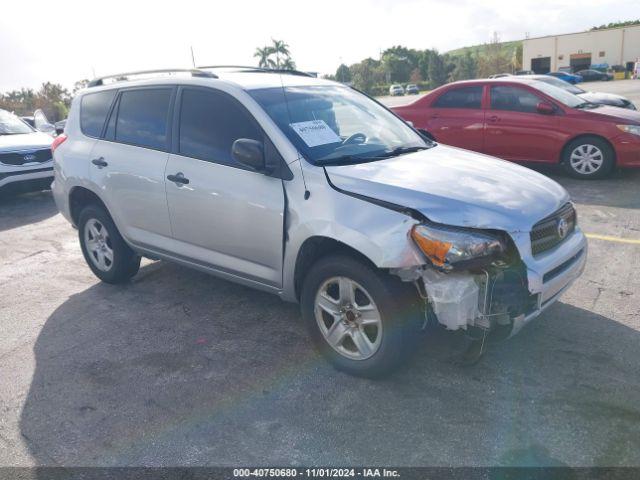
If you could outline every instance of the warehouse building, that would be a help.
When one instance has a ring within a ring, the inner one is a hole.
[[[621,65],[625,70],[632,71],[635,63],[640,59],[640,25],[636,26],[624,27],[526,39],[523,42],[523,70],[531,70],[540,74],[561,70],[570,70],[574,72],[598,65],[604,65],[608,66]]]

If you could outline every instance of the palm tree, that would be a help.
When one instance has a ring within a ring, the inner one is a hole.
[[[280,61],[280,54],[286,58],[290,57],[289,45],[284,42],[285,41],[280,40],[276,40],[272,38],[272,46],[271,50],[276,56],[276,68],[282,68]]]
[[[264,48],[257,48],[253,56],[259,58],[259,62],[258,66],[261,68],[269,68],[274,66],[274,61],[270,57],[274,52],[272,47],[265,46]]]
[[[287,70],[295,70],[296,68],[295,62],[289,57],[287,57],[283,62],[281,66],[282,69]]]

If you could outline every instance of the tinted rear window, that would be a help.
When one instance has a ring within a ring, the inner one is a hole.
[[[84,95],[81,100],[80,121],[81,130],[86,136],[96,137],[100,136],[111,104],[116,94],[116,90],[111,90]]]
[[[161,89],[143,89],[126,91],[122,92],[119,104],[116,125],[115,140],[124,143],[161,150],[167,149],[167,121],[172,89]]]
[[[435,101],[434,106],[436,108],[456,108],[477,109],[481,108],[483,86],[470,86],[468,87],[464,87],[451,89],[444,93]]]

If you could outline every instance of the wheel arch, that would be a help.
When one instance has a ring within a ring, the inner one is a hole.
[[[295,298],[299,301],[303,281],[307,273],[316,261],[328,255],[339,253],[346,254],[374,268],[378,268],[372,260],[360,251],[336,239],[324,236],[312,236],[305,240],[298,251],[294,269],[294,288]]]
[[[72,221],[75,226],[78,226],[78,222],[80,213],[85,206],[92,204],[98,205],[106,210],[104,211],[110,212],[102,200],[95,192],[85,187],[77,186],[72,188],[69,194],[69,209]]]

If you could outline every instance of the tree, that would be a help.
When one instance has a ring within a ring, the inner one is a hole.
[[[446,83],[449,76],[449,68],[447,64],[447,59],[444,55],[440,55],[437,51],[433,51],[429,58],[428,69],[428,77],[431,87],[435,88]]]
[[[352,79],[352,75],[350,70],[348,66],[344,64],[342,64],[337,68],[335,76],[336,81],[344,83],[349,83]]]
[[[262,48],[257,48],[253,56],[259,58],[258,65],[261,68],[271,68],[275,66],[275,62],[269,57],[274,53],[272,47],[266,46]]]
[[[284,70],[295,70],[296,68],[295,62],[289,57],[286,57],[283,61],[280,68]]]
[[[285,41],[272,39],[272,51],[276,56],[276,68],[282,68],[281,59],[281,55],[283,58],[283,60],[291,58],[290,57],[289,45],[284,42]]]
[[[389,81],[394,82],[404,83],[408,81],[413,70],[418,67],[420,55],[419,51],[398,45],[387,49],[382,54],[382,62]]]
[[[450,75],[450,80],[453,81],[463,80],[476,78],[477,74],[477,60],[476,56],[472,54],[470,50],[466,50],[464,54],[453,58],[454,67]]]
[[[413,83],[417,83],[422,82],[423,79],[418,68],[416,68],[411,72],[410,81]]]
[[[370,94],[373,93],[373,88],[376,84],[384,82],[385,74],[384,70],[380,62],[371,58],[368,58],[360,62],[349,67],[352,75],[352,82],[356,88]]]
[[[60,85],[49,82],[45,82],[37,92],[32,89],[22,89],[0,94],[0,108],[12,111],[19,115],[33,115],[34,111],[38,109],[42,109],[47,117],[52,121],[57,121],[66,118],[71,100],[71,95],[68,90]]]
[[[508,72],[512,72],[512,57],[509,52],[504,49],[497,32],[494,32],[493,36],[490,41],[486,46],[484,55],[480,56],[478,64],[478,74],[482,77],[487,77],[494,74]]]
[[[74,95],[79,91],[84,89],[87,88],[89,81],[88,79],[84,79],[75,82],[73,87],[72,92]]]

